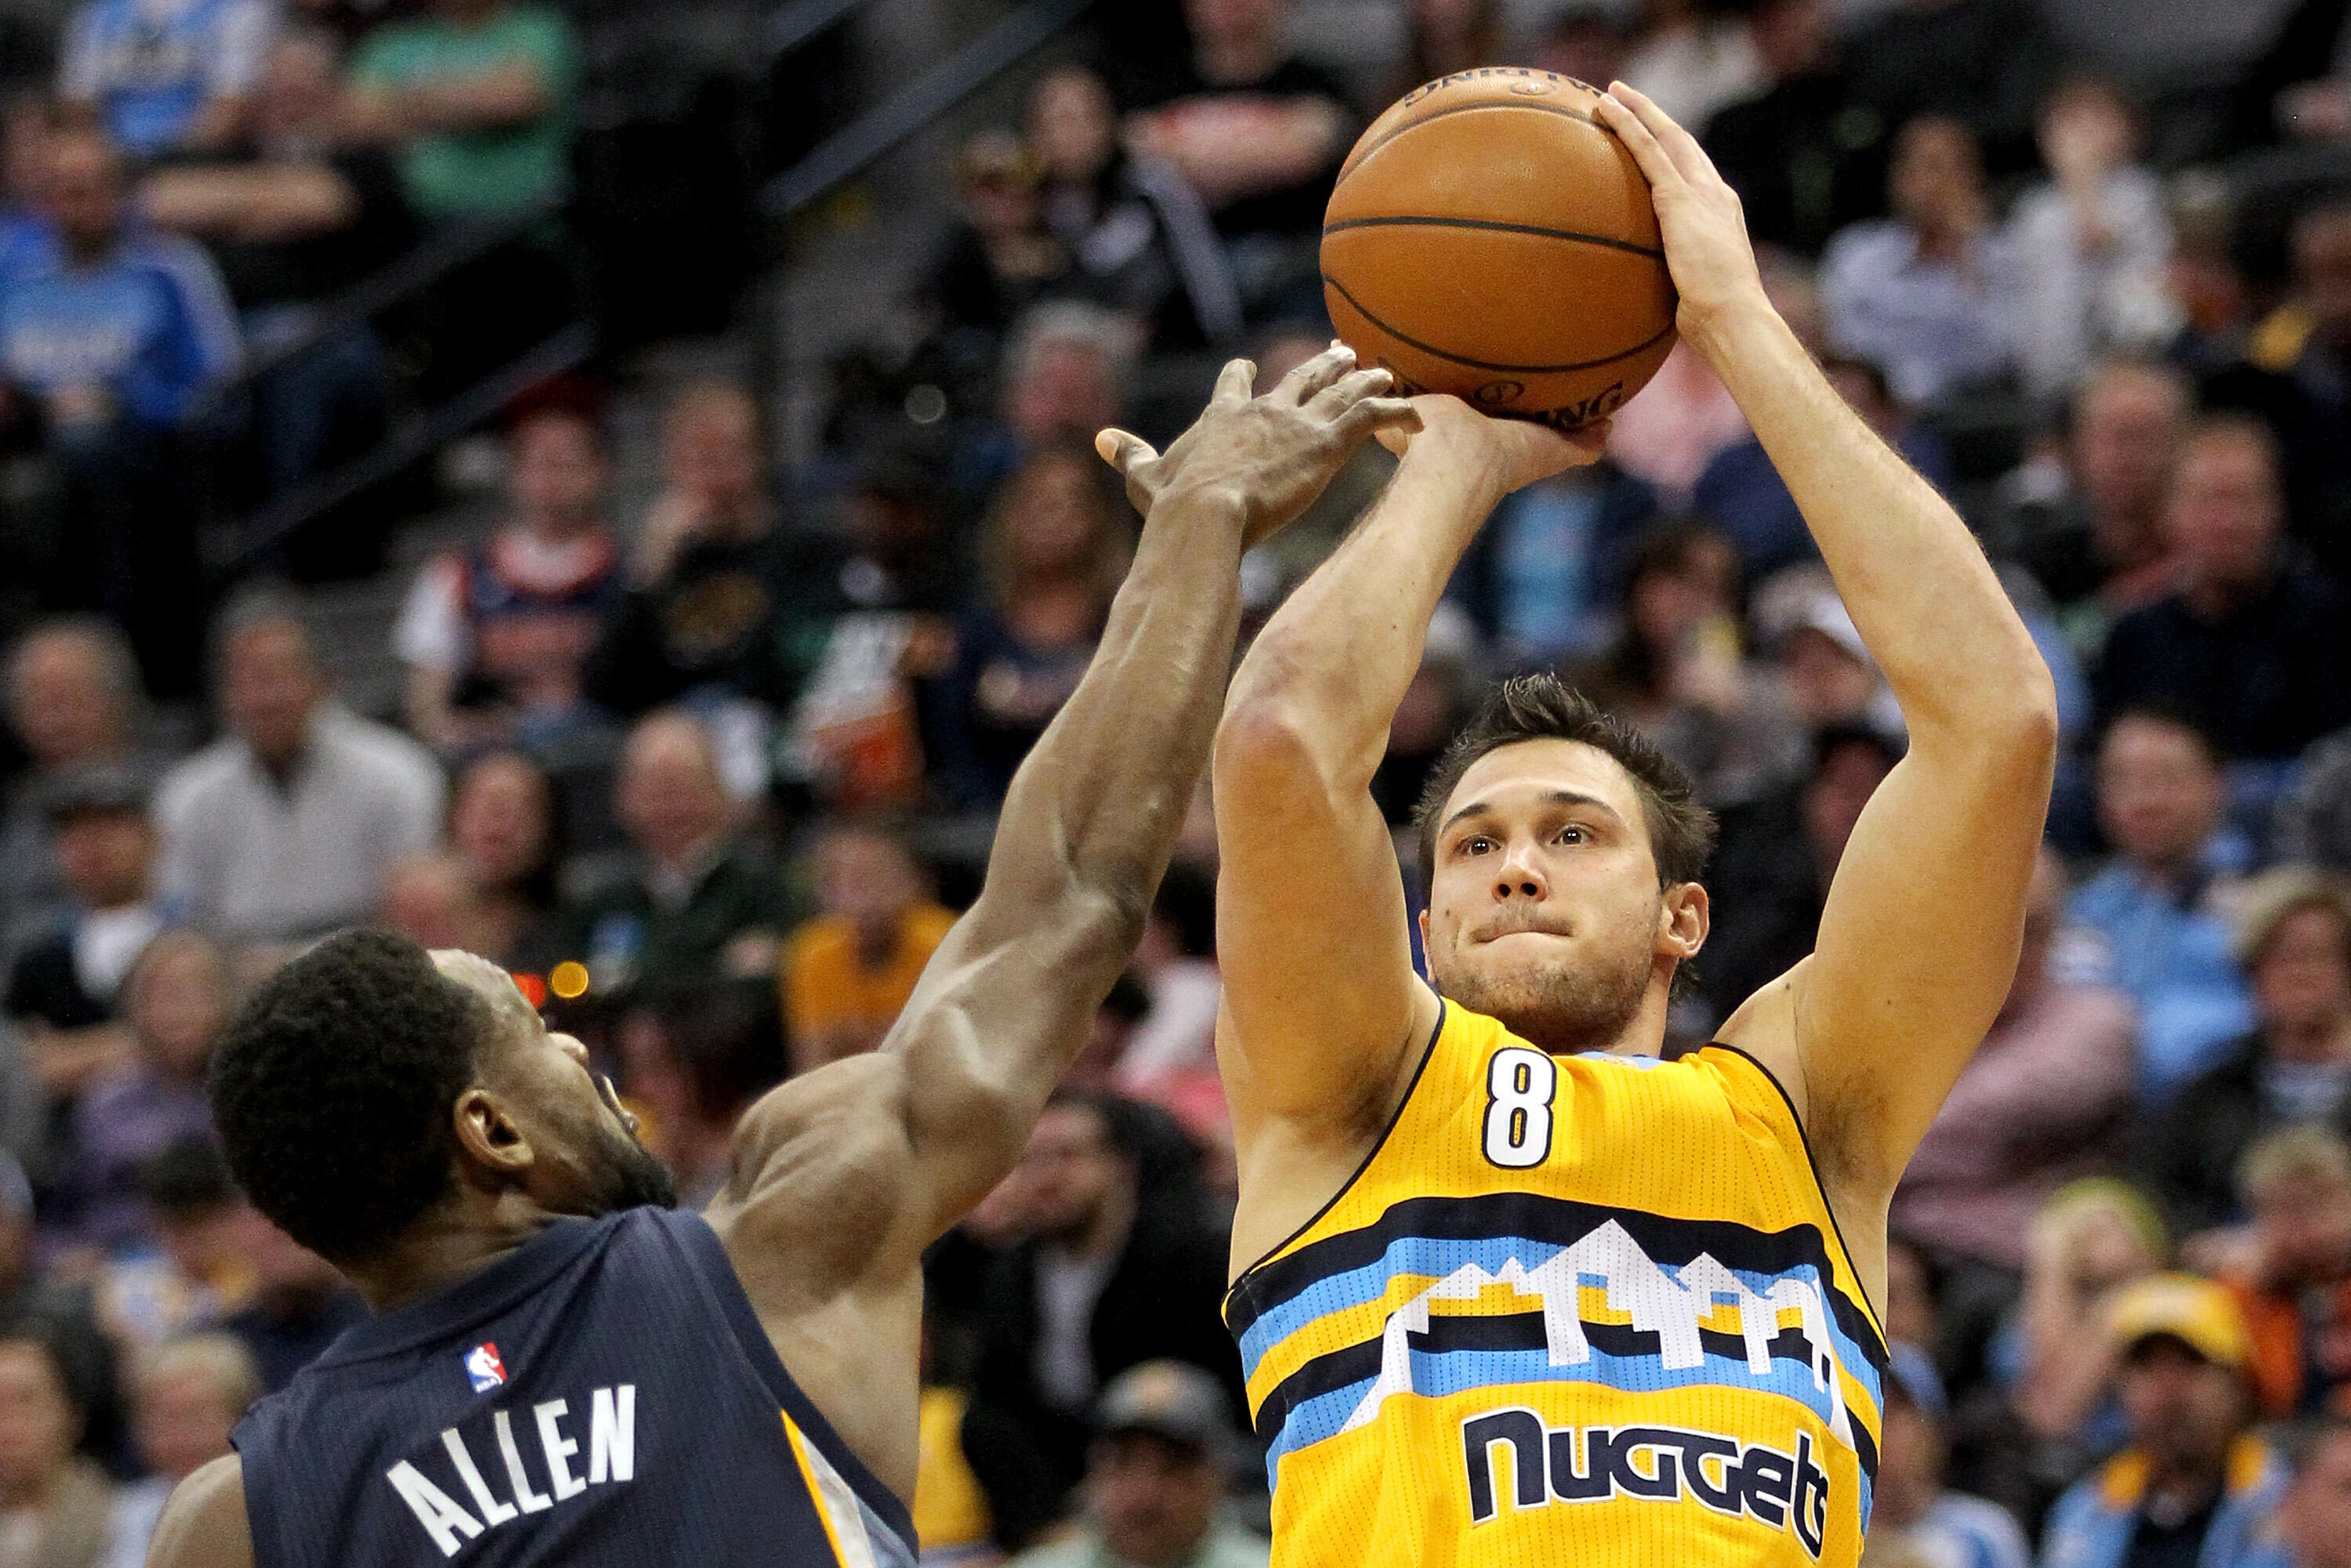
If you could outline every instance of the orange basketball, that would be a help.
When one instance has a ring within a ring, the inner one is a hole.
[[[1653,376],[1673,345],[1676,302],[1646,182],[1620,140],[1593,118],[1594,88],[1552,72],[1489,67],[1447,77],[1415,89],[1370,125],[1343,164],[1326,214],[1320,258],[1328,308],[1338,333],[1364,363],[1388,367],[1404,391],[1453,392],[1489,413],[1532,418],[1567,429],[1613,413]]]

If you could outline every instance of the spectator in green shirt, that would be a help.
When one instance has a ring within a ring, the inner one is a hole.
[[[396,146],[409,200],[429,219],[498,215],[562,197],[568,184],[569,148],[578,71],[578,47],[568,22],[555,10],[504,0],[438,0],[432,16],[384,26],[361,46],[351,68],[346,113],[355,136]]]

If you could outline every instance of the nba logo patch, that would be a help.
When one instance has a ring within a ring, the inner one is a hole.
[[[495,1343],[485,1342],[465,1352],[464,1364],[474,1391],[478,1393],[504,1385],[506,1375]]]

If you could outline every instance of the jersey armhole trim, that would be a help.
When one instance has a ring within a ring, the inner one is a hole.
[[[1860,1275],[1834,1205],[1829,1197],[1805,1124],[1788,1091],[1770,1067],[1742,1048],[1719,1040],[1709,1040],[1689,1051],[1715,1049],[1731,1053],[1749,1062],[1781,1098],[1796,1127],[1808,1170],[1848,1272],[1852,1275],[1855,1293],[1878,1340],[1879,1352],[1890,1355],[1889,1343],[1877,1305],[1873,1301]]]
[[[1241,1270],[1228,1287],[1221,1304],[1227,1306],[1255,1272],[1290,1248],[1331,1213],[1364,1176],[1400,1124],[1433,1057],[1449,1017],[1449,1002],[1440,995],[1438,1018],[1404,1092],[1387,1122],[1353,1172],[1317,1210],[1290,1234]]]

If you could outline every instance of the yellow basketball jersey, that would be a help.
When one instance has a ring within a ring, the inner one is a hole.
[[[1530,1564],[1852,1566],[1859,1557],[1876,1463],[1885,1344],[1826,1205],[1792,1105],[1769,1072],[1736,1049],[1713,1044],[1664,1060],[1597,1054],[1555,1058],[1528,1046],[1493,1019],[1448,1005],[1395,1123],[1353,1180],[1312,1221],[1236,1281],[1225,1314],[1239,1343],[1259,1432],[1269,1442],[1276,1568],[1516,1568]]]

